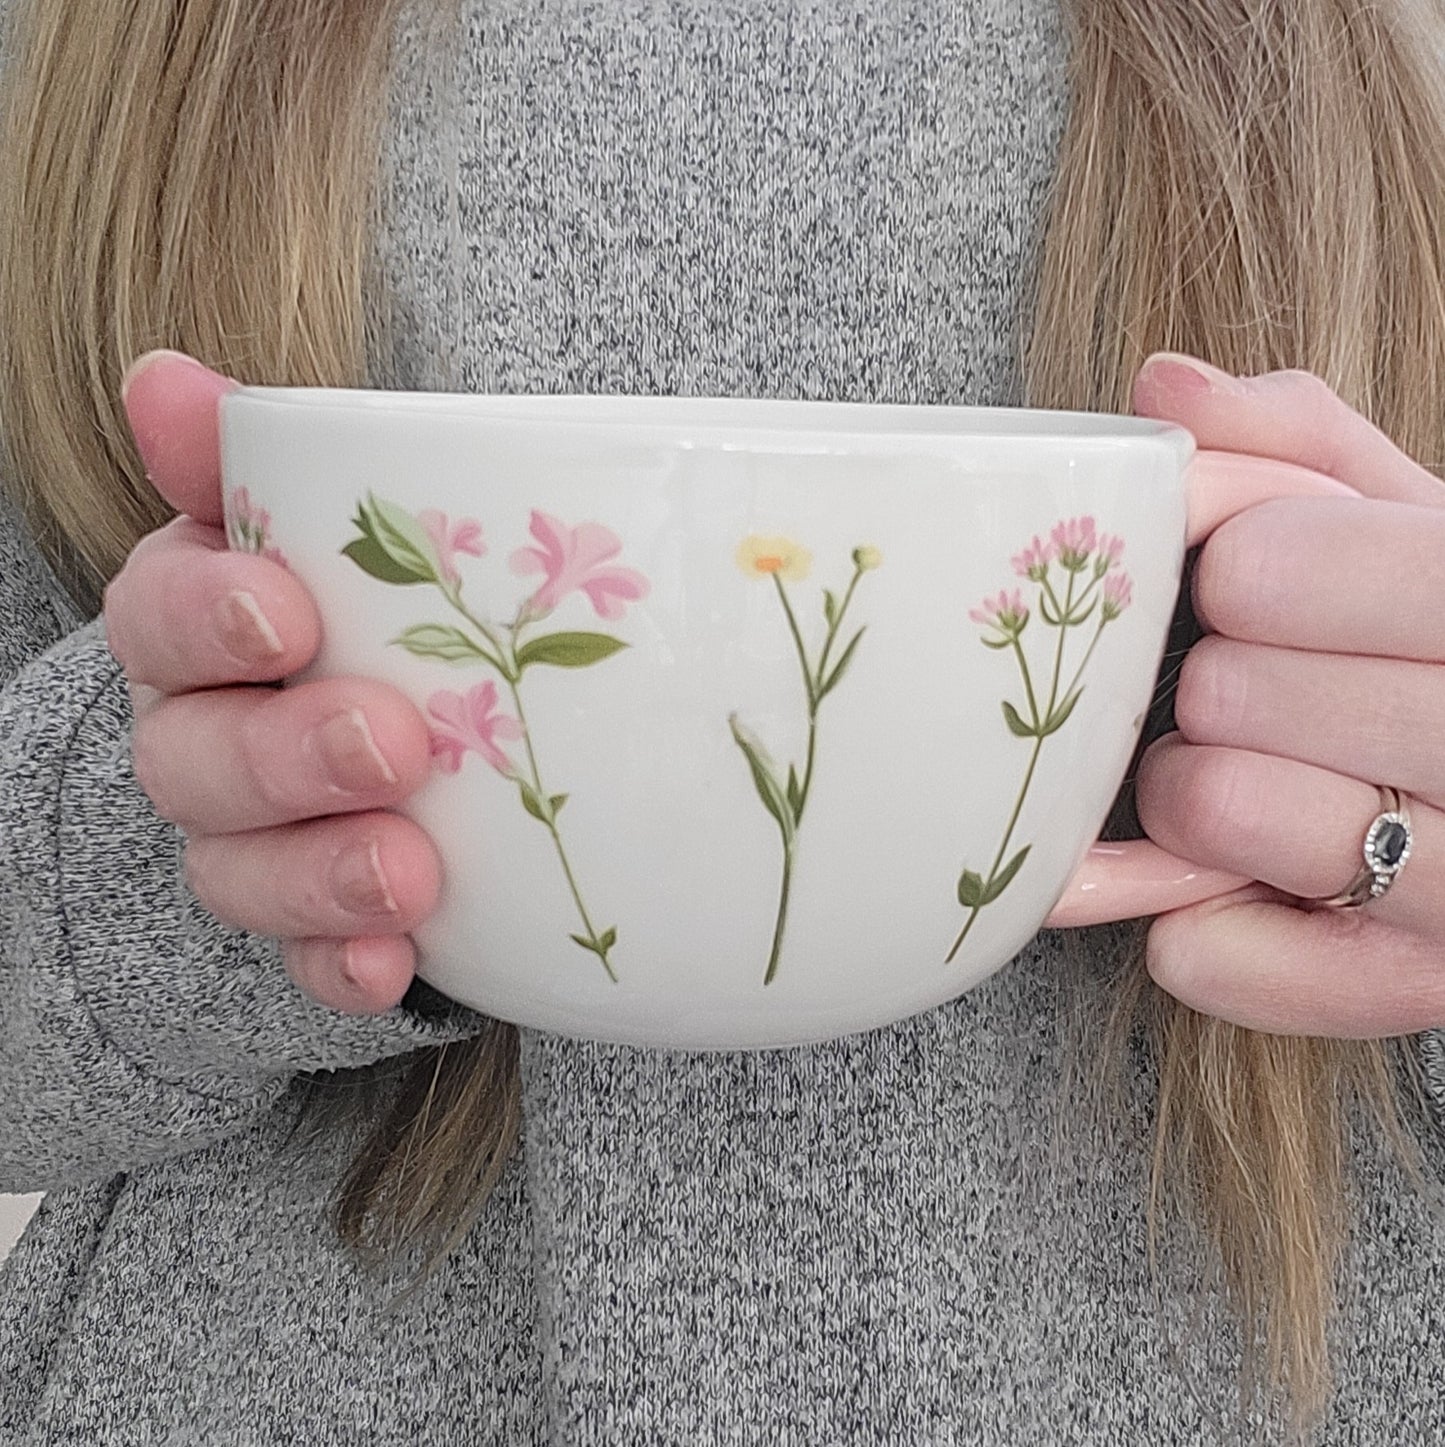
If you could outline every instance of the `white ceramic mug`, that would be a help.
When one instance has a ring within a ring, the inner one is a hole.
[[[434,774],[405,808],[438,842],[446,874],[440,909],[417,933],[421,976],[446,994],[497,1017],[578,1036],[677,1047],[762,1047],[806,1042],[882,1025],[952,998],[1003,966],[1041,927],[1157,913],[1240,886],[1143,843],[1090,850],[1119,788],[1152,695],[1189,545],[1241,508],[1272,495],[1349,490],[1297,467],[1200,453],[1185,430],[1146,420],[1051,412],[727,400],[472,397],[243,387],[222,402],[224,479],[231,546],[269,554],[293,570],[318,601],[325,641],[306,678],[359,674],[390,682],[414,700],[433,730]]]

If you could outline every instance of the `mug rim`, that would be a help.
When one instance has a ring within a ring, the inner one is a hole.
[[[399,417],[439,416],[536,428],[573,427],[672,433],[681,441],[696,434],[737,444],[753,438],[779,442],[875,441],[881,443],[992,443],[1120,448],[1162,444],[1183,454],[1179,461],[1187,462],[1197,446],[1191,433],[1175,423],[1111,413],[1017,407],[977,407],[959,404],[880,403],[773,398],[576,393],[471,393],[247,385],[231,390],[222,399],[223,412],[282,409]]]

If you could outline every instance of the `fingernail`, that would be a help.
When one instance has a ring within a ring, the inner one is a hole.
[[[124,373],[121,383],[121,395],[123,406],[128,402],[131,390],[137,380],[150,371],[155,364],[164,359],[169,359],[183,363],[190,367],[205,370],[200,363],[193,358],[177,351],[166,349],[153,349],[134,359]]]
[[[344,940],[333,943],[332,960],[343,982],[353,989],[359,989],[362,983],[356,967],[355,956],[355,940]]]
[[[215,614],[216,630],[227,651],[240,662],[249,665],[273,660],[284,653],[284,644],[252,594],[244,591],[232,591],[220,600]]]
[[[364,793],[385,785],[396,785],[398,777],[380,750],[363,712],[359,709],[351,709],[335,716],[316,728],[308,737],[305,747],[318,755],[331,787],[337,792],[349,794]]]
[[[382,914],[395,915],[398,911],[398,906],[391,892],[383,871],[378,844],[372,842],[351,847],[340,854],[332,866],[331,881],[335,896],[344,908],[353,913],[372,915]]]
[[[1161,351],[1152,355],[1141,370],[1149,384],[1158,389],[1167,389],[1177,395],[1200,397],[1216,393],[1236,396],[1244,391],[1243,383],[1229,373],[1188,355]]]

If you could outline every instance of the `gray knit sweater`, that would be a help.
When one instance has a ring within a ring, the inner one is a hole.
[[[274,943],[219,928],[184,891],[176,832],[156,819],[128,769],[128,698],[98,625],[75,617],[7,511],[0,534],[0,1190],[51,1192],[0,1278],[0,1444],[700,1444],[1203,1443],[1250,1437],[1236,1407],[1237,1343],[1206,1256],[1182,1235],[1168,1242],[1157,1287],[1145,1263],[1143,1209],[1151,1087],[1146,1063],[1130,1063],[1124,1109],[1112,1131],[1089,1130],[1066,1068],[1070,989],[1096,990],[1047,936],[983,988],[900,1026],[810,1049],[710,1056],[644,1052],[524,1034],[525,1145],[484,1215],[438,1275],[404,1304],[338,1248],[325,1207],[355,1140],[338,1132],[304,1148],[288,1138],[302,1077],[392,1057],[475,1030],[477,1018],[418,991],[387,1017],[349,1019],[306,1002],[285,979]],[[1016,401],[1017,322],[1062,119],[1065,47],[1052,0],[476,0],[452,71],[403,34],[390,150],[393,204],[383,247],[392,314],[377,317],[376,380],[401,387],[710,393],[973,403]],[[1422,1195],[1367,1141],[1360,1146],[1361,1212],[1339,1328],[1340,1393],[1321,1441],[1394,1447],[1445,1435],[1445,1227]],[[1430,1171],[1445,1170],[1444,1137],[1428,1137]]]

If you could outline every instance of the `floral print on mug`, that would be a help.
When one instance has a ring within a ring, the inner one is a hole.
[[[242,485],[230,493],[225,510],[225,532],[229,548],[233,550],[263,556],[285,567],[289,566],[283,554],[272,542],[272,518],[269,511],[253,501],[248,489]]]
[[[426,585],[434,588],[454,615],[446,621],[417,624],[390,641],[416,656],[463,666],[483,666],[493,673],[464,692],[437,690],[426,700],[433,764],[441,772],[457,774],[471,754],[517,787],[520,806],[548,831],[582,927],[569,938],[598,959],[612,981],[618,980],[611,958],[618,936],[615,925],[599,929],[593,921],[564,844],[559,817],[569,795],[548,792],[523,703],[522,682],[529,667],[580,669],[602,663],[628,646],[610,633],[566,630],[536,631],[576,594],[603,620],[615,622],[650,590],[643,574],[616,561],[623,544],[611,530],[593,521],[572,526],[538,509],[530,514],[531,545],[514,550],[509,562],[513,576],[540,579],[521,600],[509,623],[484,618],[465,601],[460,558],[483,559],[488,551],[482,524],[474,518],[451,519],[433,508],[414,514],[370,493],[352,521],[358,533],[341,552],[376,580],[395,585]]]
[[[747,577],[773,583],[796,652],[806,697],[808,734],[803,770],[790,763],[783,775],[760,739],[733,714],[729,721],[733,737],[745,758],[758,797],[779,830],[783,856],[780,890],[769,958],[763,976],[764,986],[773,983],[778,971],[785,934],[798,836],[813,784],[817,750],[819,710],[824,699],[838,686],[852,661],[867,628],[859,628],[834,660],[833,653],[862,576],[882,565],[882,555],[875,546],[859,546],[852,551],[853,575],[841,598],[829,589],[823,591],[822,606],[826,630],[816,661],[810,654],[785,582],[805,582],[812,566],[812,553],[788,538],[752,535],[744,540],[735,554],[738,566]]]
[[[998,848],[986,873],[965,868],[957,884],[957,898],[968,914],[945,960],[950,963],[958,954],[981,911],[1000,897],[1025,866],[1031,843],[1008,855],[1045,741],[1066,725],[1084,691],[1083,675],[1106,628],[1120,617],[1132,602],[1132,581],[1120,568],[1125,543],[1117,536],[1098,533],[1095,518],[1088,516],[1059,521],[1046,541],[1036,536],[1010,560],[1015,574],[1035,586],[1032,607],[1020,587],[1002,590],[970,611],[969,618],[985,630],[980,641],[990,649],[1014,654],[1024,689],[1023,707],[1006,700],[1001,704],[1005,725],[1014,736],[1032,743],[1022,783]],[[1044,643],[1046,662],[1036,681],[1022,638],[1035,615],[1056,634]],[[1080,660],[1065,684],[1069,634],[1094,621],[1094,629]]]

